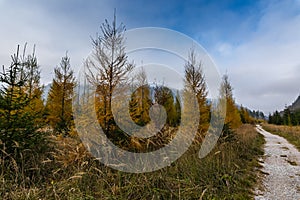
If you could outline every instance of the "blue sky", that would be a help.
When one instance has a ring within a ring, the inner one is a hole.
[[[300,0],[266,0],[262,1],[242,0],[226,0],[222,1],[194,0],[185,1],[181,0],[156,1],[134,0],[54,0],[50,1],[42,0],[28,0],[24,1],[8,0],[0,0],[0,11],[1,15],[0,22],[0,64],[9,65],[10,54],[15,52],[17,44],[28,43],[28,52],[36,44],[36,51],[42,71],[42,82],[47,83],[51,82],[53,75],[53,68],[58,65],[62,56],[68,51],[75,71],[77,72],[85,59],[92,49],[90,36],[95,36],[96,32],[100,32],[100,24],[106,19],[111,20],[116,7],[118,21],[124,23],[128,29],[143,27],[162,27],[172,29],[188,35],[202,45],[214,60],[222,74],[227,72],[234,88],[234,93],[237,103],[242,104],[250,108],[263,110],[266,114],[277,109],[282,109],[287,104],[291,104],[300,93],[300,50]]]

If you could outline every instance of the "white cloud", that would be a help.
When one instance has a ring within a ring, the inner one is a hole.
[[[16,45],[28,42],[28,52],[30,52],[33,45],[37,45],[37,54],[42,70],[42,81],[46,83],[52,80],[54,66],[58,65],[61,58],[68,49],[72,64],[77,72],[83,60],[90,52],[92,48],[89,36],[94,36],[96,32],[100,31],[99,27],[105,18],[111,19],[115,7],[117,8],[119,18],[124,19],[127,27],[150,26],[157,26],[174,27],[181,31],[195,35],[200,34],[199,39],[205,39],[204,43],[215,59],[223,73],[227,70],[232,81],[237,102],[254,109],[260,109],[267,112],[283,108],[285,104],[289,104],[299,95],[300,72],[300,2],[295,0],[262,1],[258,13],[253,13],[256,8],[250,12],[254,16],[243,16],[241,20],[238,14],[226,11],[218,12],[219,1],[213,7],[197,6],[189,4],[188,10],[185,6],[186,13],[182,15],[167,12],[178,11],[175,2],[173,10],[159,4],[152,4],[149,8],[142,3],[138,4],[127,1],[118,2],[106,0],[100,1],[74,1],[72,4],[68,1],[55,0],[51,1],[30,0],[26,1],[8,1],[0,0],[0,41],[0,64],[9,64],[11,54],[15,52]],[[224,19],[224,23],[217,19]],[[189,9],[194,9],[192,13]]]
[[[219,53],[223,56],[227,56],[231,55],[233,47],[228,43],[222,43],[222,45],[221,43],[217,49]]]
[[[54,67],[59,65],[61,57],[64,56],[66,51],[71,58],[71,63],[76,72],[78,71],[83,61],[91,51],[91,43],[90,36],[94,36],[99,29],[100,23],[108,16],[112,16],[113,10],[108,2],[96,3],[81,3],[87,7],[91,7],[95,12],[90,13],[86,11],[78,16],[79,10],[82,12],[82,6],[77,8],[64,1],[56,1],[52,2],[38,1],[32,0],[28,2],[16,1],[0,1],[0,14],[1,12],[0,25],[1,29],[0,34],[1,41],[0,50],[0,58],[1,64],[8,65],[10,62],[10,55],[14,53],[18,44],[22,46],[27,42],[28,46],[27,53],[30,53],[34,44],[36,45],[36,52],[42,72],[42,82],[47,83],[51,81],[53,77],[53,71]],[[71,13],[66,9],[62,9],[62,7],[67,7],[70,9],[78,9]]]
[[[259,108],[267,113],[279,109],[283,109],[285,104],[289,104],[299,95],[300,75],[300,12],[295,12],[300,9],[300,5],[291,3],[291,1],[278,1],[268,5],[265,10],[263,15],[258,23],[257,30],[244,36],[248,39],[243,43],[232,48],[232,54],[219,53],[217,56],[217,61],[222,67],[227,69],[231,77],[234,88],[237,101],[254,108]]]

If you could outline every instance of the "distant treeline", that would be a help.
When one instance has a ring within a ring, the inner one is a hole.
[[[292,111],[288,108],[287,107],[284,111],[280,112],[276,111],[272,114],[269,115],[269,117],[268,121],[270,124],[281,125],[295,126],[300,125],[300,110],[294,111]]]

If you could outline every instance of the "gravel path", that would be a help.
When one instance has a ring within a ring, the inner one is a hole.
[[[300,152],[291,144],[285,139],[279,136],[270,133],[264,130],[258,125],[256,129],[260,133],[265,136],[266,143],[264,149],[265,153],[264,157],[261,161],[262,167],[262,172],[264,175],[263,182],[261,187],[255,191],[256,195],[255,199],[259,200],[266,199],[271,200],[275,199],[286,200],[300,200]]]

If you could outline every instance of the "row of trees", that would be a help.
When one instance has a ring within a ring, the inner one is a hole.
[[[129,75],[135,66],[129,61],[125,52],[124,37],[125,26],[121,24],[117,27],[116,20],[116,16],[110,25],[107,20],[102,24],[101,29],[102,33],[93,39],[93,56],[85,62],[85,66],[87,70],[86,74],[88,82],[96,88],[96,107],[98,119],[106,135],[110,136],[115,132],[120,132],[113,118],[111,105],[114,91],[120,86],[126,85],[130,80]],[[162,105],[166,109],[167,115],[167,125],[174,127],[178,126],[180,122],[181,107],[179,95],[180,91],[177,91],[177,95],[174,95],[175,92],[164,86],[149,87],[145,73],[143,71],[134,79],[138,80],[138,87],[132,94],[129,108],[131,117],[138,125],[145,125],[150,121],[149,112],[150,107],[156,103]],[[207,89],[204,76],[202,70],[202,65],[195,53],[192,49],[188,56],[188,60],[185,65],[185,84],[196,96],[199,106],[200,118],[198,132],[204,134],[208,129],[210,117],[210,106],[207,100]],[[223,83],[221,87],[224,88],[227,104],[227,109],[225,123],[232,128],[236,128],[242,124],[241,113],[248,116],[243,117],[243,123],[249,123],[251,117],[244,112],[240,112],[236,106],[228,76],[226,74],[223,78]]]
[[[38,147],[43,147],[43,145],[35,145],[45,142],[45,132],[44,128],[48,123],[52,126],[55,132],[65,132],[69,131],[72,125],[72,112],[71,103],[73,90],[75,83],[72,70],[70,68],[70,61],[68,56],[63,57],[60,66],[55,68],[55,76],[47,99],[46,106],[42,96],[44,87],[40,82],[40,70],[34,49],[32,54],[26,54],[26,43],[22,53],[20,53],[20,46],[18,46],[16,53],[11,56],[12,60],[10,66],[4,67],[0,75],[0,134],[1,146],[6,152],[11,153],[17,149],[21,150],[26,149],[30,149]]]
[[[268,122],[272,124],[281,125],[295,126],[300,125],[300,111],[289,111],[291,110],[287,108],[282,112],[275,111],[272,115],[271,113],[268,118]]]
[[[12,61],[9,67],[3,67],[3,71],[0,75],[1,86],[0,95],[0,134],[1,145],[12,152],[16,146],[21,149],[31,148],[45,139],[45,127],[49,127],[56,133],[68,135],[74,126],[72,108],[73,91],[77,84],[70,63],[70,59],[67,54],[61,59],[60,65],[54,69],[55,75],[46,102],[42,100],[43,86],[40,82],[40,71],[35,52],[26,56],[26,44],[22,56],[18,45],[17,53],[12,56]],[[129,62],[125,51],[124,38],[125,26],[121,24],[117,26],[115,16],[111,25],[107,20],[101,27],[102,34],[92,39],[93,49],[93,56],[85,61],[87,82],[96,88],[96,94],[90,98],[95,98],[95,108],[99,123],[107,136],[112,139],[126,135],[116,124],[112,112],[113,93],[121,86],[129,84],[138,84],[132,92],[129,104],[129,111],[131,119],[138,125],[143,126],[150,122],[149,109],[156,104],[162,105],[166,111],[166,125],[170,127],[177,127],[181,121],[181,102],[179,93],[162,85],[152,86],[148,84],[146,73],[143,70],[133,78],[138,81],[130,83],[129,75],[135,67],[133,63]],[[210,106],[207,100],[207,89],[201,63],[192,49],[185,65],[185,84],[196,96],[199,106],[200,115],[198,132],[204,135],[208,128],[210,117]],[[224,75],[222,85],[227,103],[227,107],[225,123],[227,127],[236,128],[242,124],[252,122],[248,112],[243,107],[239,110],[236,106],[228,76]]]
[[[264,121],[266,120],[265,116],[263,112],[258,110],[257,111],[253,110],[252,111],[246,108],[247,107],[240,106],[239,110],[242,123],[251,123],[251,124],[261,120]]]

